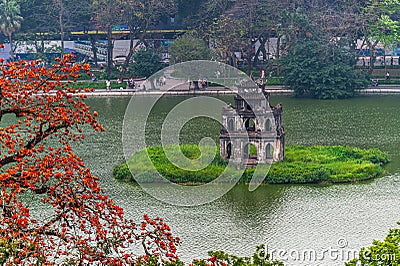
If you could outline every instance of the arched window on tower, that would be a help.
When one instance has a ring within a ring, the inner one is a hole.
[[[245,125],[246,131],[250,132],[254,132],[255,130],[255,123],[254,119],[250,118],[248,118],[245,123]]]
[[[234,123],[234,119],[230,118],[229,120],[228,118],[228,131],[234,131],[235,130]]]
[[[257,159],[257,149],[255,145],[251,143],[249,143],[245,145],[243,155],[244,153],[244,158],[255,159]]]
[[[268,160],[273,159],[273,156],[274,150],[271,144],[269,142],[266,146],[266,159]]]
[[[266,132],[270,132],[272,129],[271,120],[269,119],[267,119],[265,123],[265,128]]]
[[[227,158],[230,159],[232,155],[233,148],[231,143],[228,143],[227,147],[226,148],[227,154]]]

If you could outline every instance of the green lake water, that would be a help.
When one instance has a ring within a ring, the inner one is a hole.
[[[349,253],[371,243],[373,239],[382,239],[390,227],[394,227],[400,219],[400,96],[381,96],[361,97],[349,100],[325,101],[302,99],[272,95],[271,103],[282,103],[284,108],[283,118],[286,134],[286,144],[323,145],[348,145],[365,148],[376,147],[388,153],[393,161],[387,166],[387,173],[384,177],[363,183],[334,185],[265,185],[250,193],[247,185],[238,185],[220,199],[204,205],[193,207],[178,207],[159,201],[145,193],[139,186],[118,182],[112,176],[112,167],[124,160],[121,137],[122,126],[125,110],[130,98],[126,97],[88,99],[89,105],[99,112],[99,119],[106,129],[103,133],[87,132],[84,143],[76,147],[78,154],[85,158],[86,163],[101,179],[102,185],[113,199],[124,208],[128,216],[138,220],[143,213],[164,217],[173,229],[174,234],[182,238],[182,243],[178,248],[179,255],[186,261],[196,258],[206,257],[208,250],[223,250],[240,255],[251,255],[256,245],[265,243],[276,259],[283,259],[287,265],[342,265],[349,257]],[[196,143],[205,136],[218,140],[220,127],[218,123],[204,118],[197,118],[186,124],[181,132],[180,139],[182,143]],[[160,101],[148,121],[147,136],[147,143],[153,145],[158,143],[161,122],[172,106],[187,98],[181,97],[166,97]],[[318,258],[302,258],[302,254],[309,249],[314,251]],[[327,249],[338,250],[338,254],[322,253]],[[225,96],[220,99],[232,102],[234,96]],[[148,98],[143,97],[142,100],[145,105]],[[287,252],[278,254],[279,249]]]

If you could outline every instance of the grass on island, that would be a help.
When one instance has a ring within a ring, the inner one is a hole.
[[[343,146],[316,146],[306,147],[297,145],[286,147],[284,161],[272,164],[264,182],[269,184],[310,183],[335,183],[360,181],[380,176],[384,171],[383,165],[389,162],[388,155],[377,149],[362,149]],[[116,165],[113,170],[113,175],[117,179],[135,182],[136,177],[141,182],[159,182],[154,178],[155,174],[154,166],[165,178],[175,183],[204,183],[209,182],[221,175],[227,166],[227,162],[219,156],[219,150],[212,147],[204,148],[202,158],[198,145],[172,145],[165,147],[172,158],[179,155],[179,148],[188,159],[186,169],[199,168],[210,155],[215,157],[207,167],[201,170],[193,171],[182,169],[174,165],[168,160],[162,147],[156,146],[147,148],[149,158],[145,150],[140,151],[134,154],[127,163]],[[251,179],[255,169],[246,169],[239,181],[247,184]],[[228,169],[227,175],[234,173],[235,169]],[[150,164],[149,157],[154,165]]]

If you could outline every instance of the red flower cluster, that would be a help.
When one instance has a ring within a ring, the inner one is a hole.
[[[85,137],[82,133],[84,125],[90,125],[96,132],[104,130],[97,120],[98,112],[92,112],[82,99],[86,97],[82,93],[91,89],[74,89],[72,83],[79,77],[80,73],[89,71],[89,65],[70,64],[71,55],[66,55],[50,68],[44,67],[40,61],[23,61],[0,64],[0,193],[0,262],[7,264],[15,263],[28,264],[54,264],[58,258],[68,259],[79,264],[101,263],[105,265],[124,265],[144,260],[149,257],[161,260],[167,258],[173,261],[177,259],[175,244],[179,242],[178,238],[173,237],[169,227],[161,218],[151,219],[146,215],[140,227],[131,220],[125,219],[123,210],[104,194],[98,183],[98,179],[85,166],[83,160],[72,151],[71,142],[80,141]],[[40,201],[43,207],[52,210],[50,217],[43,217],[39,220],[34,219],[30,212],[30,201]],[[138,242],[143,244],[144,256],[139,258],[131,255],[130,243]],[[11,247],[12,252],[2,252],[2,247]]]

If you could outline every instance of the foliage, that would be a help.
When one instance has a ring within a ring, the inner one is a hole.
[[[384,241],[374,240],[370,247],[362,247],[359,253],[359,257],[345,264],[347,266],[354,266],[358,265],[369,266],[383,265],[381,266],[400,265],[400,228],[391,228]]]
[[[388,156],[379,150],[375,149],[362,150],[362,149],[339,146],[313,146],[309,147],[297,146],[287,146],[285,152],[285,161],[272,164],[264,181],[266,183],[274,184],[287,183],[312,183],[329,182],[333,183],[344,182],[350,182],[367,179],[378,176],[385,170],[380,166],[389,162]],[[155,146],[146,148],[152,163],[159,173],[169,180],[176,183],[199,183],[209,182],[220,176],[227,166],[227,162],[222,159],[219,155],[219,151],[215,154],[215,150],[210,147],[205,149],[204,157],[215,155],[215,159],[205,168],[198,171],[191,171],[179,168],[168,160],[162,147],[158,146]],[[148,182],[152,182],[152,178],[155,173],[153,167],[148,161],[146,149],[134,154],[127,163],[123,163],[115,166],[113,170],[113,174],[115,178],[135,182],[135,178],[139,178]],[[199,162],[194,160],[200,156],[200,151],[197,145],[173,145],[164,147],[172,154],[172,158],[177,157],[181,150],[186,157],[192,160],[192,167],[196,167]],[[250,182],[255,169],[247,169],[239,181],[246,183]],[[235,171],[235,169],[228,169],[228,176],[230,171]]]
[[[132,66],[134,73],[138,76],[149,77],[158,71],[165,67],[165,66],[161,61],[160,63],[160,58],[159,56],[155,54],[150,50],[140,49],[134,56],[134,62]]]
[[[20,8],[20,7],[17,1],[13,0],[1,0],[0,3],[0,30],[3,34],[9,38],[9,42],[11,47],[11,52],[12,60],[14,60],[14,56],[12,44],[12,34],[16,31],[21,27],[21,23],[23,19],[21,15]]]
[[[324,99],[346,98],[353,96],[356,89],[364,89],[369,83],[368,79],[361,73],[355,73],[353,68],[354,58],[350,53],[336,44],[332,43],[322,43],[317,40],[306,38],[296,44],[290,49],[289,54],[282,58],[282,72],[285,84],[294,90],[296,96],[301,97],[310,97]]]
[[[396,43],[400,36],[400,22],[398,21],[398,17],[400,10],[400,0],[385,0],[377,1],[369,0],[367,6],[363,10],[363,16],[368,17],[368,28],[366,32],[367,37],[371,37],[375,40],[380,41],[385,47],[389,47],[392,44]]]
[[[205,260],[194,260],[192,264],[195,266],[215,266],[219,265],[232,266],[281,266],[285,265],[281,262],[276,260],[272,261],[270,259],[270,254],[267,253],[264,245],[256,246],[256,250],[252,257],[253,258],[245,257],[239,257],[235,255],[228,254],[223,251],[212,251],[208,252],[209,258]]]
[[[96,90],[97,89],[104,89],[106,88],[106,84],[105,81],[98,81],[96,82],[78,82],[71,84],[71,88],[72,87],[76,89],[88,88],[92,89],[92,88]],[[125,88],[126,87],[126,83],[122,83],[120,84],[115,81],[111,81],[110,84],[111,89],[118,89],[121,87]]]
[[[211,60],[211,53],[210,49],[206,46],[202,40],[189,34],[185,34],[174,41],[169,48],[169,51],[171,59],[170,59],[172,63],[179,63],[194,60]]]
[[[280,85],[282,85],[282,78],[280,77],[271,77],[267,79],[267,86]]]
[[[4,35],[8,36],[12,34],[12,33],[20,28],[22,19],[20,11],[20,7],[17,1],[13,0],[3,0],[1,1],[0,2],[0,29]]]
[[[213,49],[215,49],[221,61],[236,67],[237,65],[237,58],[234,52],[236,51],[240,51],[240,47],[244,45],[244,37],[246,33],[246,29],[243,23],[237,18],[232,16],[223,15],[218,18],[214,19],[213,23],[210,27],[208,34],[208,38],[210,39],[210,44]]]
[[[151,219],[146,214],[141,224],[124,218],[124,211],[105,195],[104,191],[99,187],[98,180],[84,164],[83,159],[74,153],[71,144],[85,140],[83,130],[103,131],[103,127],[97,121],[97,112],[91,110],[77,93],[91,90],[87,89],[72,89],[71,84],[82,70],[89,71],[89,66],[69,63],[70,56],[65,56],[50,68],[41,65],[39,61],[5,63],[0,59],[0,182],[1,186],[0,207],[0,261],[6,265],[16,264],[23,265],[49,265],[62,258],[73,262],[77,265],[96,263],[111,265],[125,265],[135,263],[139,260],[146,261],[153,255],[159,261],[163,259],[176,260],[175,245],[179,240],[171,235],[170,227],[160,218]],[[137,242],[143,244],[144,256],[138,257],[130,253],[129,244]],[[49,214],[41,217],[37,212],[31,213],[32,203],[38,208],[49,210]]]
[[[163,19],[169,19],[169,14],[173,14],[174,4],[174,0],[166,0],[162,1],[156,0],[117,0],[116,2],[120,3],[122,10],[121,19],[122,17],[122,22],[128,25],[129,31],[130,32],[129,37],[130,41],[128,53],[125,61],[122,67],[121,78],[125,73],[127,71],[128,65],[132,57],[142,44],[146,45],[147,43],[146,39],[150,38],[148,29],[155,26]]]
[[[108,77],[111,73],[111,71],[113,60],[113,52],[114,44],[112,32],[112,27],[122,21],[123,8],[120,2],[112,0],[92,0],[92,9],[95,16],[94,20],[97,28],[101,29],[107,32],[107,69],[106,69]]]

